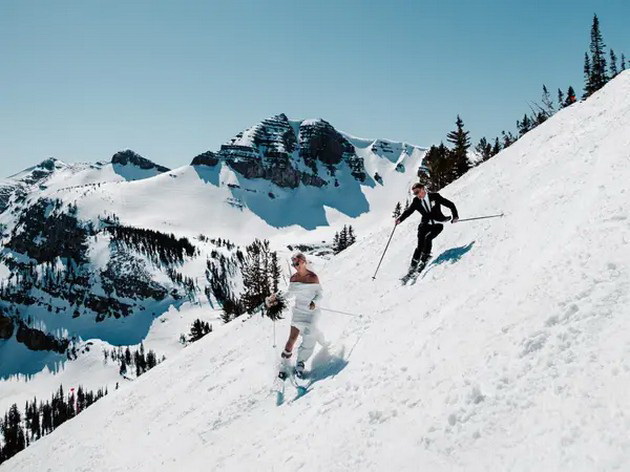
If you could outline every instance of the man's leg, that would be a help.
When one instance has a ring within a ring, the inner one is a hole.
[[[428,226],[424,240],[424,244],[421,253],[421,259],[424,263],[428,260],[431,254],[432,247],[432,243],[433,239],[441,233],[443,229],[443,224],[436,224]]]
[[[431,229],[429,225],[423,224],[418,225],[418,243],[417,247],[414,252],[411,263],[412,267],[416,267],[419,263],[421,259],[426,241],[427,235]]]

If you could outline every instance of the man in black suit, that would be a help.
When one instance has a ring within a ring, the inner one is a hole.
[[[431,255],[432,243],[433,239],[443,230],[443,224],[441,222],[449,221],[448,217],[444,216],[441,210],[442,205],[446,206],[450,210],[452,215],[451,222],[454,223],[458,221],[458,213],[454,203],[441,196],[439,193],[428,192],[423,184],[417,183],[412,186],[412,192],[415,196],[411,204],[396,220],[396,226],[407,218],[415,211],[419,211],[422,216],[421,222],[418,228],[418,245],[414,252],[410,268],[410,272],[422,270],[426,264]]]

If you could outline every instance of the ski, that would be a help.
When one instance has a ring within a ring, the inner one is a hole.
[[[406,285],[408,282],[414,278],[416,273],[416,269],[414,269],[409,271],[400,279],[402,283],[402,285]]]
[[[291,402],[295,401],[300,398],[308,392],[308,388],[309,384],[304,378],[298,378],[294,375],[291,376],[291,381],[296,391],[295,397],[291,401]]]
[[[286,373],[280,372],[275,378],[271,391],[275,394],[276,406],[279,406],[283,404],[285,400],[286,381],[287,379]],[[282,376],[283,373],[286,376]]]
[[[403,285],[413,285],[416,281],[418,277],[427,266],[427,261],[419,263],[418,267],[411,270],[400,279]]]
[[[308,392],[308,388],[311,384],[304,378],[297,378],[294,373],[280,372],[274,381],[272,392],[275,393],[276,402],[276,406],[280,406],[287,402],[287,396],[286,387],[288,381],[295,390],[296,394],[288,403],[295,401],[300,398]]]
[[[415,271],[414,273],[410,278],[408,282],[408,286],[409,284],[410,286],[415,284],[422,271],[422,269]]]

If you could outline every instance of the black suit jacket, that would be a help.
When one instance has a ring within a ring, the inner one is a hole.
[[[441,196],[439,193],[433,193],[429,192],[428,195],[431,207],[431,211],[427,212],[423,203],[418,197],[415,197],[408,209],[403,212],[399,218],[401,222],[411,215],[415,211],[419,211],[422,216],[421,224],[427,224],[432,221],[437,222],[443,222],[450,219],[442,214],[441,207],[443,205],[450,209],[453,218],[458,218],[458,213],[454,203]]]

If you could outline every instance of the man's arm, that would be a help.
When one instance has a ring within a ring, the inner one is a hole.
[[[399,216],[397,220],[397,224],[401,223],[407,218],[415,211],[417,210],[419,204],[419,200],[415,197],[412,201],[412,202],[408,208]]]
[[[452,217],[452,221],[454,222],[459,219],[457,209],[454,203],[447,199],[443,197],[438,193],[436,193],[437,201],[442,205],[446,206],[451,211]]]

